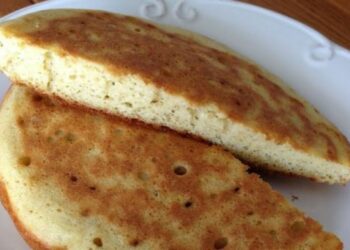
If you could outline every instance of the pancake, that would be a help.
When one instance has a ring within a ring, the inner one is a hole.
[[[40,92],[61,97],[68,101],[106,112],[160,126],[166,126],[179,132],[188,133],[223,146],[244,161],[272,170],[303,176],[320,182],[335,183],[347,183],[350,179],[350,147],[348,142],[338,129],[318,113],[313,107],[273,76],[224,47],[199,35],[168,27],[160,27],[135,18],[96,11],[64,10],[50,10],[32,14],[0,25],[0,69],[16,82],[23,82]]]
[[[319,224],[296,209],[255,174],[249,174],[246,167],[220,147],[181,136],[169,130],[157,130],[134,121],[128,121],[76,107],[71,107],[59,100],[40,95],[25,87],[13,85],[0,110],[0,168],[1,198],[27,242],[35,249],[67,249],[71,250],[100,249],[150,249],[154,250],[211,249],[342,249],[342,243],[332,234],[323,231]]]

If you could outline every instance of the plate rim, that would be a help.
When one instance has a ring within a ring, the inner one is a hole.
[[[304,23],[293,18],[278,12],[263,7],[248,3],[242,2],[238,0],[202,0],[202,4],[225,4],[231,7],[241,8],[246,11],[254,12],[254,13],[272,18],[276,21],[282,22],[290,27],[301,31],[315,40],[319,42],[319,46],[323,48],[333,50],[333,53],[341,54],[350,60],[350,50],[338,44],[330,39],[325,35],[321,32],[314,28]],[[46,0],[46,1],[33,4],[17,10],[6,15],[0,18],[0,23],[20,16],[24,13],[33,9],[40,7],[44,7],[51,4],[56,3],[61,3],[63,0]],[[185,3],[187,0],[180,0],[177,4]],[[169,0],[157,0],[164,4]]]
[[[228,0],[200,0],[204,3],[213,4],[225,4],[249,11],[254,13],[265,17],[274,19],[273,21],[282,23],[282,25],[289,25],[285,28],[291,28],[295,30],[302,31],[305,36],[310,37],[322,46],[326,48],[331,48],[335,50],[337,56],[340,56],[350,59],[350,51],[336,44],[331,41],[321,33],[307,25],[300,22],[294,19],[274,11],[257,6],[249,4],[236,1]],[[43,2],[26,7],[18,10],[7,15],[2,18],[0,18],[0,22],[7,20],[21,14],[22,13],[35,8],[52,4],[56,3],[71,2],[71,0],[50,0]],[[149,0],[146,2],[154,2],[153,0]],[[169,1],[167,0],[157,0],[160,1]],[[179,2],[186,2],[180,0]]]

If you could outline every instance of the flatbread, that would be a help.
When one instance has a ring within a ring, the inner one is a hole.
[[[342,249],[342,243],[332,234],[324,232],[318,223],[302,214],[256,175],[247,173],[247,168],[226,151],[216,146],[181,136],[171,131],[155,129],[133,121],[128,121],[75,107],[70,107],[58,100],[40,95],[24,87],[12,86],[0,111],[0,197],[14,219],[24,237],[34,249],[67,249],[71,250],[104,249],[148,249],[152,250],[219,249]]]
[[[135,18],[96,11],[66,10],[50,10],[39,12],[0,25],[0,69],[8,75],[13,81],[22,82],[41,92],[59,96],[67,101],[121,116],[138,119],[144,122],[168,127],[177,131],[191,134],[217,144],[222,145],[243,160],[265,168],[307,177],[321,182],[336,183],[347,183],[350,179],[350,147],[348,142],[338,129],[325,119],[309,104],[285,86],[277,79],[219,44],[193,33],[157,26]]]

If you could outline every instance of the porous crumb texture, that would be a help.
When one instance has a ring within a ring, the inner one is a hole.
[[[324,232],[319,224],[292,207],[282,196],[275,192],[255,174],[247,174],[245,166],[221,148],[183,137],[171,131],[156,130],[134,122],[123,121],[118,118],[63,105],[55,99],[45,97],[19,86],[13,86],[0,112],[0,178],[2,185],[0,196],[16,220],[30,244],[36,239],[35,249],[61,249],[74,250],[107,249],[189,250],[198,249],[204,250],[227,249],[237,250],[250,249],[330,249],[342,249],[342,244],[334,235]]]
[[[14,81],[22,82],[42,92],[59,96],[71,102],[76,102],[86,106],[126,117],[139,119],[145,122],[169,127],[178,131],[196,135],[214,143],[222,145],[244,160],[269,169],[304,176],[321,182],[336,183],[345,183],[350,180],[350,148],[346,138],[311,106],[282,84],[276,78],[212,41],[195,34],[167,27],[159,27],[134,18],[95,11],[63,10],[52,10],[38,13],[5,23],[0,26],[0,68]]]

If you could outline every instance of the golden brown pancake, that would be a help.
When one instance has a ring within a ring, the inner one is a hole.
[[[96,11],[64,10],[47,10],[4,23],[0,27],[0,69],[15,81],[23,82],[41,92],[59,96],[65,100],[92,108],[157,125],[165,126],[181,132],[189,133],[223,146],[245,161],[270,169],[307,177],[321,182],[336,183],[345,183],[350,180],[350,146],[345,137],[309,104],[275,78],[257,66],[218,44],[199,35],[167,27],[160,27],[135,18]]]
[[[67,249],[71,250],[108,249],[192,250],[235,249],[342,249],[342,243],[332,234],[323,231],[319,224],[296,209],[255,174],[247,174],[247,168],[222,148],[181,136],[171,131],[154,129],[145,125],[66,105],[59,100],[40,95],[25,87],[15,85],[9,92],[0,112],[0,168],[1,198],[14,219],[24,237],[34,249]]]

